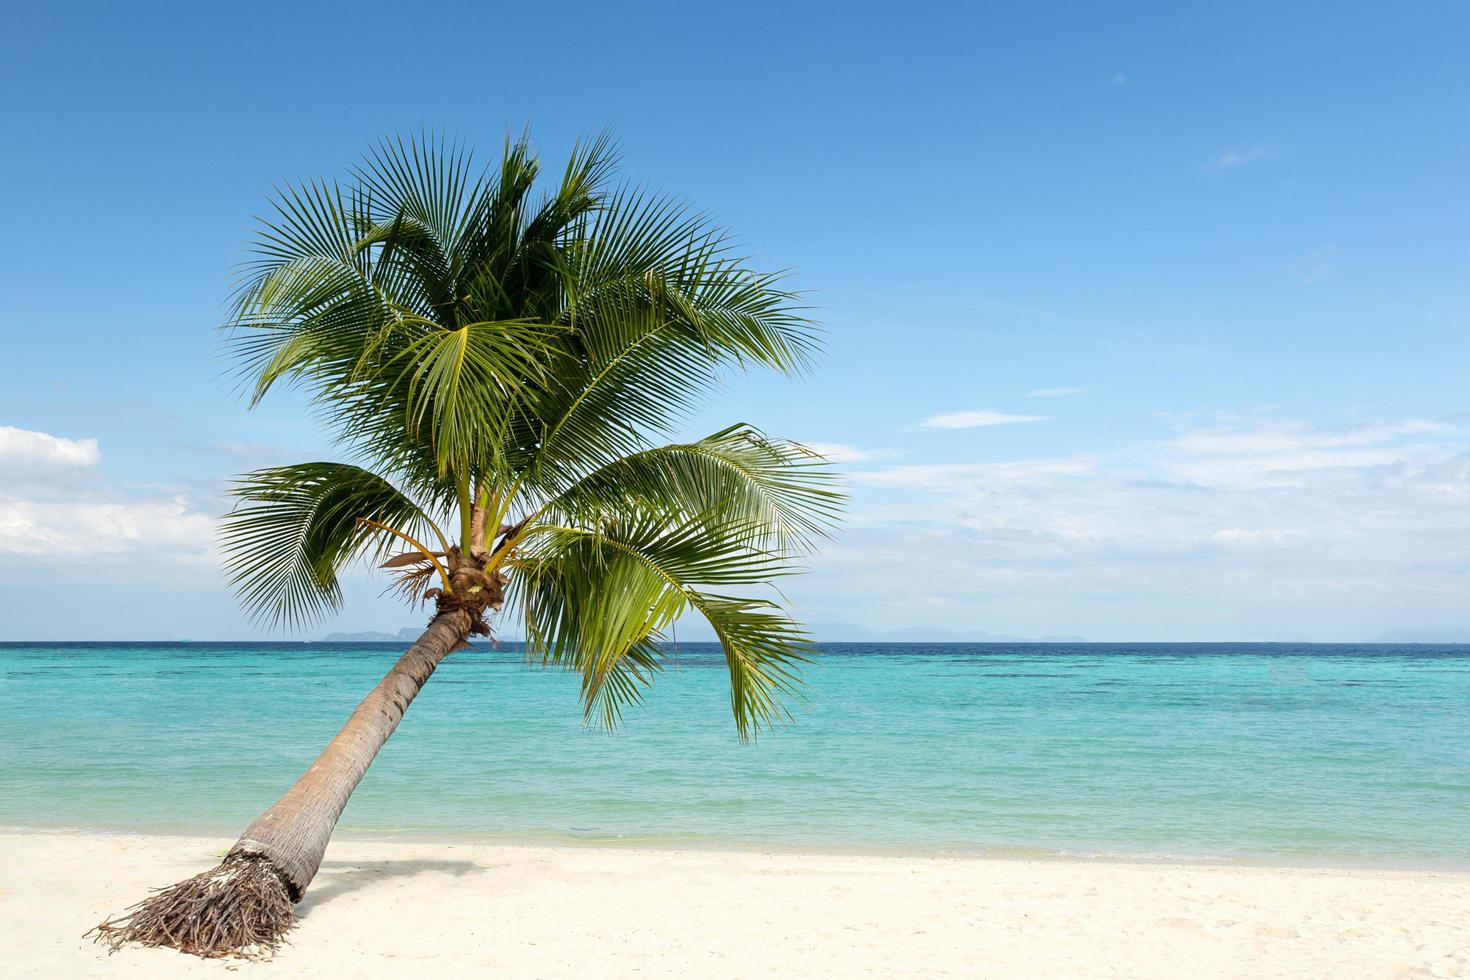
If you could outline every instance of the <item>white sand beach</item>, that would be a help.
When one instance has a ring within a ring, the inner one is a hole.
[[[158,887],[211,866],[230,840],[192,837],[20,833],[1,835],[0,933],[6,977],[317,977],[432,976],[571,977],[660,976],[756,977],[951,976],[976,977],[1470,977],[1470,872],[1318,869],[1109,862],[340,840],[332,844],[289,944],[268,962],[203,961],[167,950],[130,949],[111,955],[81,937],[89,927]]]

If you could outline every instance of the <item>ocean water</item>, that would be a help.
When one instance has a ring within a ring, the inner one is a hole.
[[[691,643],[615,735],[583,728],[574,676],[527,667],[516,649],[474,649],[449,657],[417,700],[344,813],[339,834],[889,849],[932,852],[1081,854],[1470,867],[1470,647],[1278,645],[825,645],[806,673],[812,689],[791,727],[742,746],[729,717],[726,678],[715,647]],[[228,833],[239,830],[292,782],[401,651],[395,644],[0,644],[0,825]]]

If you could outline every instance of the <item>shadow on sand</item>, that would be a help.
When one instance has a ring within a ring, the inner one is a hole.
[[[444,874],[457,877],[488,872],[490,867],[466,860],[424,859],[353,861],[324,861],[318,878],[295,909],[298,918],[307,918],[314,908],[344,894],[383,881],[429,873]]]

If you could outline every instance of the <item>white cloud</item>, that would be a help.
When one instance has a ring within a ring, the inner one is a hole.
[[[273,447],[257,442],[218,441],[209,446],[209,451],[238,458],[253,459],[277,450]]]
[[[1109,83],[1114,86],[1121,86],[1126,84],[1128,80],[1128,76],[1126,72],[1122,71],[1117,71],[1109,78]]]
[[[93,438],[75,440],[9,426],[0,426],[0,466],[7,468],[42,469],[86,467],[98,466],[101,459],[97,440]]]
[[[106,502],[91,500],[51,501],[0,499],[0,554],[55,557],[113,555],[136,555],[204,558],[214,537],[214,521],[191,507],[187,499],[180,497],[166,501]]]
[[[920,424],[928,428],[958,429],[995,426],[1048,420],[1046,416],[1011,414],[988,410],[972,410],[937,415],[924,419]]]
[[[5,426],[0,428],[0,555],[64,561],[84,556],[88,561],[122,557],[137,564],[137,575],[148,576],[158,565],[199,560],[209,553],[214,539],[214,521],[194,506],[186,495],[141,487],[125,491],[110,484],[100,469],[101,457],[97,439],[71,439]]]
[[[873,459],[880,454],[875,451],[862,449],[852,445],[843,443],[821,442],[810,442],[803,444],[809,449],[835,463],[861,462]]]
[[[1046,478],[1083,475],[1094,471],[1094,462],[1089,456],[1068,458],[1038,459],[1006,462],[962,464],[921,464],[858,472],[850,475],[854,482],[878,486],[922,486],[934,489],[953,489],[985,484],[1015,484]]]
[[[1257,144],[1247,148],[1239,148],[1231,149],[1221,152],[1205,164],[1204,169],[1208,172],[1215,172],[1243,167],[1274,155],[1274,151],[1269,147],[1263,144]]]
[[[1338,450],[1221,458],[1192,462],[1166,462],[1162,468],[1170,478],[1189,483],[1219,487],[1258,488],[1305,485],[1315,471],[1352,470],[1389,466],[1403,461],[1401,455],[1391,450]]]
[[[871,469],[851,474],[855,494],[845,536],[815,559],[816,574],[796,584],[794,597],[819,618],[839,619],[850,595],[864,595],[866,621],[878,629],[913,624],[919,608],[931,625],[1028,635],[1072,633],[1095,639],[1368,639],[1395,627],[1424,622],[1461,622],[1470,598],[1465,556],[1470,555],[1470,431],[1442,421],[1414,419],[1334,427],[1259,417],[1185,427],[1166,439],[1105,454],[986,463],[961,461]]]
[[[1211,536],[1214,540],[1229,544],[1244,545],[1279,544],[1292,539],[1306,538],[1309,534],[1302,529],[1292,528],[1263,528],[1257,529],[1229,528],[1217,531]]]
[[[1446,422],[1422,419],[1413,419],[1398,423],[1364,425],[1336,428],[1313,427],[1299,421],[1290,421],[1245,428],[1238,425],[1197,429],[1186,433],[1173,441],[1172,445],[1191,454],[1237,454],[1303,451],[1374,445],[1394,440],[1400,437],[1445,431],[1451,428]]]
[[[1304,485],[1314,471],[1352,470],[1393,465],[1423,455],[1413,437],[1446,432],[1452,427],[1433,420],[1415,419],[1397,423],[1333,428],[1312,427],[1298,421],[1246,427],[1215,427],[1193,430],[1172,441],[1169,447],[1182,451],[1187,457],[1168,459],[1161,464],[1162,473],[1173,479],[1210,486],[1260,487]]]
[[[1033,398],[1041,398],[1062,397],[1069,396],[1081,393],[1082,389],[1075,387],[1055,387],[1051,388],[1043,388],[1035,389],[1026,393],[1026,397]]]

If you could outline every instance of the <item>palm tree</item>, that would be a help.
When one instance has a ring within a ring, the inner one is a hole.
[[[841,499],[823,459],[806,449],[737,424],[698,440],[663,444],[695,402],[734,369],[761,366],[798,375],[815,352],[816,332],[778,276],[751,271],[711,220],[675,201],[613,183],[614,155],[606,137],[578,146],[554,190],[533,201],[538,165],[525,140],[508,141],[498,165],[479,169],[465,147],[432,139],[384,141],[340,182],[312,181],[277,192],[236,293],[227,330],[253,404],[279,384],[303,388],[345,458],[248,472],[232,489],[238,505],[223,520],[222,541],[231,580],[248,610],[268,624],[297,627],[340,604],[339,572],[363,558],[389,570],[405,598],[434,603],[429,627],[361,703],[308,771],[247,829],[217,868],[156,893],[97,930],[112,947],[132,941],[212,955],[274,947],[290,925],[349,797],[435,667],[502,611],[523,626],[530,660],[577,671],[587,720],[611,727],[660,670],[669,629],[687,612],[707,619],[724,649],[735,725],[744,740],[784,717],[808,640],[769,588],[835,519]]]

